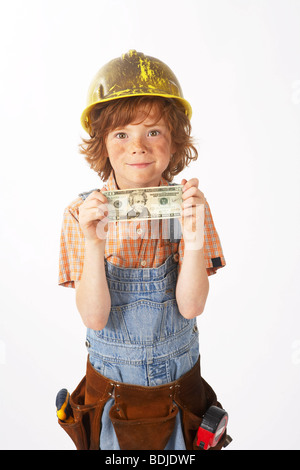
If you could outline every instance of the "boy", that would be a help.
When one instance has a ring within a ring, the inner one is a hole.
[[[183,180],[182,216],[179,220],[180,234],[175,237],[174,229],[176,222],[170,222],[167,228],[161,221],[108,222],[107,199],[102,191],[166,186],[166,191],[173,177],[198,156],[190,135],[191,106],[183,97],[179,83],[171,70],[159,60],[130,50],[119,59],[112,60],[99,71],[90,87],[88,105],[82,116],[82,124],[91,137],[83,142],[81,150],[90,165],[107,184],[104,188],[83,194],[66,209],[61,237],[60,284],[75,287],[77,308],[87,329],[88,364],[86,377],[70,398],[76,425],[72,427],[60,422],[73,439],[77,447],[109,449],[196,449],[195,435],[203,414],[210,405],[215,404],[220,407],[213,391],[200,376],[198,335],[196,317],[203,312],[209,289],[208,276],[226,264],[207,202],[199,188],[197,179]],[[80,425],[80,433],[73,430]],[[113,236],[117,227],[118,237]]]

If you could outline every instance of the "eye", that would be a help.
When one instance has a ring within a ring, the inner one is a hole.
[[[119,139],[125,139],[127,136],[127,134],[123,132],[120,132],[116,134],[116,137]]]
[[[148,135],[151,137],[154,137],[159,135],[161,133],[157,130],[150,130]]]

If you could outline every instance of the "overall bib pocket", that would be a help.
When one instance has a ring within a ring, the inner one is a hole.
[[[135,345],[149,345],[177,335],[194,325],[194,320],[186,320],[179,312],[176,299],[170,299],[162,302],[158,302],[144,298],[136,300],[136,301],[117,306],[112,306],[106,326],[103,330],[90,332],[90,336],[108,343],[119,343]]]

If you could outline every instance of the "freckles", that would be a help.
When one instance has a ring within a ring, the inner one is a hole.
[[[114,158],[119,157],[122,153],[122,146],[118,143],[120,142],[110,142],[109,145],[106,145],[107,154],[110,158]]]
[[[172,147],[170,143],[166,138],[163,142],[159,143],[157,143],[156,148],[156,150],[160,152],[162,154],[164,154],[170,158],[172,151]]]

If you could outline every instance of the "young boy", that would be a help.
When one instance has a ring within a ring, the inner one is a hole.
[[[209,206],[198,186],[198,179],[183,180],[182,215],[180,219],[158,220],[134,220],[118,222],[108,222],[108,201],[103,191],[169,186],[173,178],[198,156],[190,135],[191,106],[183,97],[180,86],[174,74],[162,61],[131,50],[120,58],[113,60],[100,69],[89,89],[88,104],[82,115],[82,123],[90,138],[83,141],[81,151],[90,165],[107,184],[101,189],[82,194],[65,210],[61,239],[60,271],[59,284],[76,288],[76,304],[87,330],[88,363],[86,376],[70,397],[75,421],[72,425],[60,422],[79,448],[124,449],[196,449],[196,433],[205,410],[212,404],[220,406],[213,391],[200,376],[198,335],[196,317],[203,312],[209,289],[208,277],[225,264],[219,237],[215,229]]]

